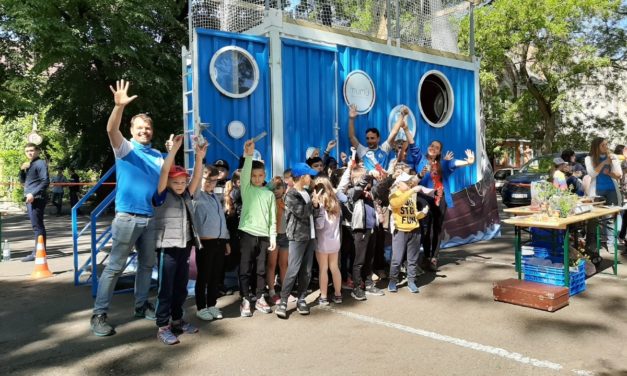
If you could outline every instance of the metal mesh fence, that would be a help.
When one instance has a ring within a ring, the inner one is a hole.
[[[398,40],[402,42],[450,52],[458,52],[458,34],[460,21],[468,14],[469,4],[468,0],[191,0],[190,5],[191,28],[199,27],[234,32],[243,32],[262,23],[265,8],[280,9],[287,19],[304,20],[317,24],[345,30],[376,38]]]

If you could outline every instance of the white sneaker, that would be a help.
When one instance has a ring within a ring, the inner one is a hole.
[[[263,313],[270,314],[268,313],[272,313],[272,309],[270,307],[267,303],[264,297],[263,296],[256,300],[255,309]]]
[[[211,321],[215,318],[208,308],[204,308],[196,312],[196,316],[200,319],[206,321]]]
[[[242,317],[252,317],[253,314],[252,313],[250,303],[248,299],[244,298],[243,298],[241,303],[240,306],[240,313]]]
[[[217,307],[213,306],[208,308],[207,309],[212,316],[216,319],[221,319],[223,318],[223,314],[222,313]]]

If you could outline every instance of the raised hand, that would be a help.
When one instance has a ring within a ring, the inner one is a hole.
[[[115,90],[111,85],[110,88],[114,96],[114,102],[116,106],[125,106],[137,98],[137,94],[130,97],[127,94],[130,82],[123,80],[116,81],[116,86]]]
[[[181,146],[183,142],[184,136],[182,135],[178,135],[173,138],[171,134],[170,140],[168,140],[172,142],[172,147],[170,151],[174,151],[174,152],[178,151]]]
[[[466,150],[465,151],[466,156],[465,160],[469,165],[474,163],[475,159],[475,156],[472,150],[468,149]]]
[[[337,144],[335,140],[330,140],[332,141],[329,141],[326,148],[326,152],[329,153],[334,147],[335,149],[336,144]]]
[[[312,194],[311,200],[314,207],[318,207],[320,202],[320,198],[321,192],[314,190]]]
[[[165,147],[168,152],[172,149],[173,145],[174,134],[171,134],[169,139],[165,142]]]
[[[450,151],[447,151],[447,152],[444,157],[444,160],[450,161],[451,160],[454,158],[454,153]]]
[[[355,104],[353,104],[349,106],[349,118],[354,119],[358,116],[357,108]]]
[[[203,160],[206,154],[207,149],[209,144],[206,142],[201,145],[198,141],[198,137],[196,135],[195,139],[195,143],[194,148],[196,154],[196,158]]]
[[[252,156],[254,155],[255,145],[254,141],[251,139],[247,141],[246,142],[244,146],[244,156]]]

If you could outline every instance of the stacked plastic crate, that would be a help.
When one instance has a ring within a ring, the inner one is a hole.
[[[565,231],[549,231],[532,227],[531,231],[532,241],[529,245],[523,246],[522,252],[523,256],[522,268],[523,267],[524,280],[552,285],[562,286],[564,281],[563,250],[563,246]],[[570,282],[570,297],[585,291],[586,287],[585,261],[580,259],[577,265],[569,268]]]

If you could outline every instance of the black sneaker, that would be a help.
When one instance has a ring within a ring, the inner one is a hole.
[[[137,318],[144,318],[150,320],[156,320],[156,313],[155,308],[153,304],[147,301],[146,301],[143,306],[142,306],[138,308],[136,306],[134,316]]]
[[[275,314],[280,318],[286,319],[287,317],[287,303],[285,302],[281,302],[277,307],[275,310]]]
[[[351,293],[351,296],[355,299],[359,301],[363,301],[367,299],[367,298],[364,291],[360,287],[355,287]]]
[[[302,315],[309,315],[310,313],[310,309],[305,300],[299,300],[297,303],[297,311]]]
[[[26,256],[21,259],[21,262],[30,262],[35,260],[35,256],[32,254],[30,254]]]
[[[365,293],[370,295],[379,296],[384,296],[385,294],[382,290],[378,288],[373,284],[374,285],[370,285],[366,286]]]
[[[102,337],[107,336],[113,335],[115,332],[112,326],[106,322],[107,318],[107,314],[97,314],[99,315],[94,314],[91,318],[90,322],[91,324],[91,329],[94,335]]]

